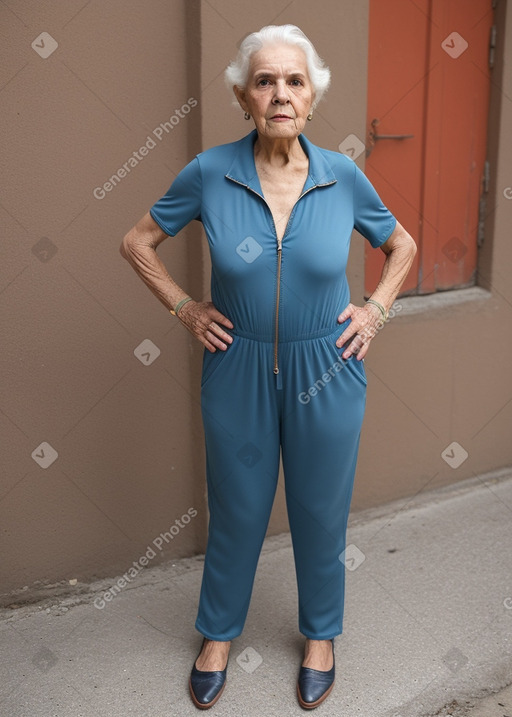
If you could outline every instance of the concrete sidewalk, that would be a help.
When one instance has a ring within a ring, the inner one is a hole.
[[[436,714],[479,717],[512,717],[509,690],[478,704],[478,699],[512,683],[512,474],[505,471],[350,516],[348,535],[347,586],[344,633],[336,638],[336,682],[333,692],[315,714],[345,717],[416,717]],[[1,613],[0,714],[6,717],[118,717],[132,715],[161,717],[199,715],[188,694],[188,676],[202,639],[194,627],[202,570],[202,556],[144,570],[101,610],[102,597],[115,580],[97,582],[81,593]],[[297,595],[290,535],[267,538],[260,558],[250,610],[243,635],[232,642],[225,693],[210,715],[304,715],[296,700],[295,685],[305,640],[297,629]]]
[[[512,685],[496,693],[480,699],[462,700],[455,700],[451,704],[446,706],[436,714],[436,717],[511,717],[512,713]]]

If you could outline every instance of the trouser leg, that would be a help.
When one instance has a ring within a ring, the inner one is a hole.
[[[230,640],[241,634],[247,616],[258,560],[268,524],[277,485],[279,466],[279,423],[269,378],[273,378],[271,371],[261,370],[261,363],[268,363],[268,346],[237,337],[228,350],[236,349],[231,357],[222,358],[222,364],[202,388],[202,406],[207,458],[206,464],[209,514],[208,538],[196,625],[197,630],[212,640]]]
[[[352,359],[337,373],[325,374],[338,355],[328,339],[322,339],[309,346],[291,346],[289,360],[295,371],[289,371],[283,415],[283,436],[282,451],[287,505],[295,562],[298,590],[300,632],[311,639],[329,639],[342,632],[345,589],[345,565],[340,559],[346,545],[346,531],[366,396],[366,379],[363,366],[349,365]],[[316,389],[308,393],[308,388],[316,385]]]

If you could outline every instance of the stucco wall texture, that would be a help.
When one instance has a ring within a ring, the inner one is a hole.
[[[235,0],[153,0],[148,4],[132,0],[29,2],[1,4],[2,60],[0,67],[3,125],[0,141],[3,164],[0,214],[3,227],[0,302],[3,348],[0,357],[3,382],[0,416],[3,464],[0,493],[0,590],[6,603],[24,586],[27,597],[45,583],[83,582],[122,573],[162,535],[153,563],[204,552],[207,530],[205,460],[199,398],[202,346],[165,309],[118,253],[122,237],[166,190],[180,169],[200,150],[241,137],[251,129],[224,87],[223,71],[244,35],[267,24],[296,23],[306,32],[333,71],[332,87],[307,128],[309,140],[335,151],[349,133],[365,137],[368,2],[364,0],[323,0],[313,6],[304,0],[260,0],[257,4]],[[490,198],[477,284],[487,291],[470,300],[431,306],[425,297],[416,312],[403,310],[375,339],[366,361],[368,396],[352,505],[353,512],[401,497],[406,502],[418,492],[502,468],[512,463],[512,387],[510,378],[512,221],[512,102],[505,88],[512,86],[512,17],[503,1],[497,7],[498,42],[489,120]],[[157,249],[172,277],[195,299],[209,300],[209,254],[201,226],[195,223]],[[363,302],[364,239],[354,232],[348,271],[353,303]],[[289,530],[281,475],[268,534]],[[469,455],[456,467],[461,450],[448,448],[455,441]],[[356,162],[364,170],[364,153]]]

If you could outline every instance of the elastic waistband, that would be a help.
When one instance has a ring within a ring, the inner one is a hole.
[[[309,331],[303,334],[297,335],[292,338],[282,338],[280,334],[278,338],[279,344],[300,341],[305,341],[325,337],[332,335],[340,336],[343,330],[343,324],[336,324],[336,327],[327,327],[319,329],[315,331]],[[274,343],[274,336],[271,336],[242,331],[237,329],[228,329],[227,332],[245,338],[256,341],[267,343]]]

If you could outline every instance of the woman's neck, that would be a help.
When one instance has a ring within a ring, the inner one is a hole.
[[[297,137],[289,138],[269,139],[259,134],[254,146],[254,156],[256,162],[277,167],[282,167],[291,163],[294,164],[302,163],[307,160],[307,156],[302,147]]]

